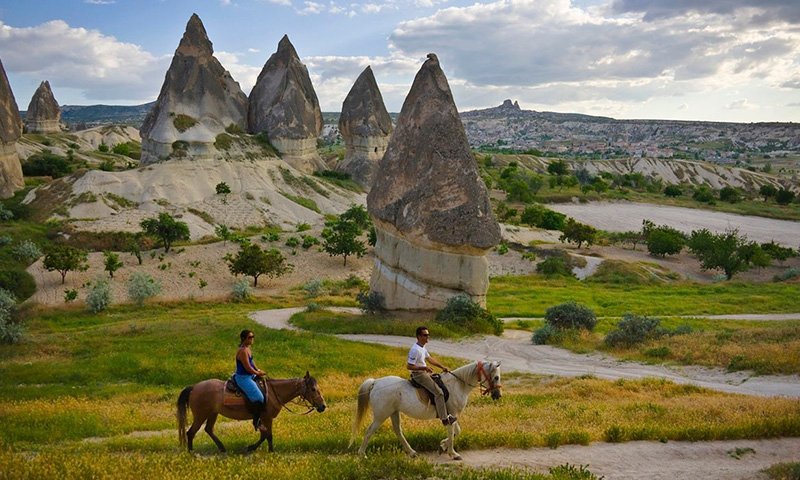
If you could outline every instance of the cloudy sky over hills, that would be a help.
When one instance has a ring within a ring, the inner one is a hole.
[[[136,104],[154,100],[190,15],[195,11],[202,18],[218,58],[248,94],[259,72],[284,33],[288,34],[311,74],[323,111],[337,111],[353,82],[363,68],[371,64],[389,110],[398,112],[415,74],[428,52],[437,53],[451,84],[459,110],[496,106],[506,98],[516,99],[524,109],[573,112],[616,117],[732,121],[800,121],[800,2],[793,0],[513,0],[506,1],[436,0],[342,1],[338,0],[0,0],[0,54],[21,109],[25,109],[39,81],[48,79],[60,104]]]

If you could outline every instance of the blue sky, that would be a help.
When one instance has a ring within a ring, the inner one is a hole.
[[[20,108],[25,109],[39,81],[48,79],[60,104],[138,104],[156,98],[171,58],[192,12],[199,14],[214,45],[215,54],[248,94],[256,76],[284,33],[289,35],[311,76],[324,111],[337,111],[360,70],[371,64],[389,110],[398,112],[415,74],[428,52],[437,52],[461,111],[498,105],[507,97],[519,101],[521,108],[631,118],[649,118],[730,121],[800,121],[800,1],[791,0],[485,0],[349,0],[0,0],[0,54]]]

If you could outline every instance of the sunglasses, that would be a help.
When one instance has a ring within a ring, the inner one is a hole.
[[[251,339],[255,338],[254,337],[254,335],[250,335],[246,338]]]
[[[422,333],[424,334],[420,334],[420,336],[427,337],[431,334],[428,333]]]

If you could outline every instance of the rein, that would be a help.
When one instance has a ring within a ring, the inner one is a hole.
[[[286,410],[290,413],[297,415],[306,415],[312,412],[315,408],[305,397],[308,388],[304,379],[300,379],[300,381],[303,385],[303,389],[298,395],[299,397],[300,395],[309,407],[308,411],[304,413],[299,413],[295,412],[288,407],[288,402],[282,401],[275,388],[269,382],[269,380],[277,380],[275,379],[268,378],[264,381],[268,388],[272,386],[272,391],[281,408]],[[300,404],[299,402],[296,403]]]
[[[473,388],[480,385],[481,389],[481,395],[486,395],[499,388],[501,388],[500,384],[495,385],[490,376],[484,369],[482,361],[477,361],[476,369],[478,376],[478,384],[471,384],[455,374],[451,371],[448,371],[451,375],[463,383]],[[484,382],[488,382],[488,387],[484,386]]]

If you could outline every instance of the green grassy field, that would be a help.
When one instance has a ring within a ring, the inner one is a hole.
[[[587,305],[599,316],[620,316],[626,313],[659,316],[730,314],[744,313],[800,313],[800,286],[796,283],[751,283],[729,282],[710,284],[700,284],[685,282],[657,285],[613,285],[597,283],[586,283],[572,279],[547,279],[540,276],[532,275],[516,277],[496,277],[491,279],[487,300],[487,308],[494,314],[501,317],[543,317],[547,308],[571,300]]]
[[[101,478],[182,477],[219,478],[235,470],[243,475],[294,476],[318,478],[592,478],[587,476],[544,476],[523,472],[502,471],[489,473],[465,468],[435,467],[423,461],[405,458],[387,424],[371,442],[368,461],[358,460],[347,447],[357,387],[366,378],[391,374],[404,375],[405,350],[343,341],[325,335],[261,328],[246,317],[250,311],[275,306],[268,304],[185,304],[146,307],[119,307],[95,316],[79,310],[40,312],[27,321],[27,336],[22,344],[0,346],[0,478]],[[724,394],[658,380],[608,382],[590,377],[566,379],[526,375],[504,375],[504,398],[497,402],[475,395],[460,422],[464,431],[456,446],[463,454],[475,448],[549,446],[597,441],[660,440],[695,440],[800,436],[800,400],[755,398]],[[256,436],[245,422],[222,421],[217,428],[231,455],[217,455],[213,443],[202,432],[195,441],[199,456],[186,455],[178,444],[174,417],[176,396],[183,387],[207,378],[225,378],[231,373],[239,329],[250,328],[256,332],[254,351],[258,365],[274,377],[300,377],[307,369],[318,379],[329,406],[325,413],[302,416],[283,413],[275,424],[275,456],[262,450],[248,457],[239,454]],[[434,451],[444,431],[433,422],[405,420],[405,430],[410,442],[420,451]]]

